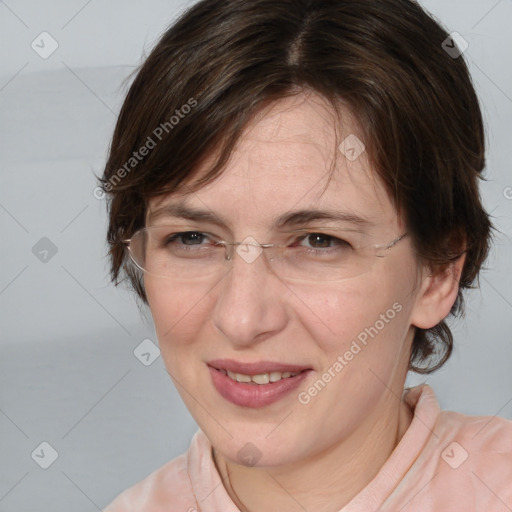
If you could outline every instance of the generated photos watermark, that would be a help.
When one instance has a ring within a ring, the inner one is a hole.
[[[357,335],[356,339],[352,340],[350,347],[341,355],[338,356],[331,366],[329,366],[317,380],[306,390],[301,391],[298,395],[298,400],[301,404],[306,405],[326,387],[329,382],[334,378],[368,345],[369,341],[378,335],[396,316],[396,315],[402,311],[403,307],[399,302],[395,302],[385,313],[381,314],[372,326],[366,328]]]
[[[151,135],[149,135],[144,143],[138,150],[133,152],[131,157],[110,177],[103,187],[96,187],[93,192],[94,197],[100,200],[104,198],[106,192],[110,192],[157,146],[160,141],[162,141],[166,134],[169,134],[180,121],[185,118],[198,103],[197,100],[192,97],[178,109],[176,109],[174,114],[166,121],[162,123],[153,130]]]

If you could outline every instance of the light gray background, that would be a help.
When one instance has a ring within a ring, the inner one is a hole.
[[[129,293],[108,284],[105,238],[106,221],[104,200],[94,197],[95,175],[101,172],[114,123],[126,88],[123,81],[141,61],[173,18],[190,3],[158,0],[145,1],[51,0],[46,2],[9,0],[0,4],[0,219],[2,235],[0,277],[1,340],[0,345],[0,512],[43,511],[99,511],[120,492],[186,449],[196,426],[177,395],[159,357],[147,367],[136,358],[133,352],[146,337],[156,342],[148,314],[145,320]],[[512,417],[512,240],[512,175],[511,171],[512,97],[512,0],[425,0],[422,4],[468,41],[467,58],[482,102],[488,131],[487,182],[482,185],[482,196],[501,232],[479,289],[468,296],[467,319],[455,325],[456,350],[449,364],[430,377],[411,376],[410,384],[428,381],[437,392],[442,407],[468,413]],[[60,46],[48,59],[42,59],[30,46],[43,30],[49,32]],[[44,471],[30,455],[45,440],[59,453],[55,462]],[[58,250],[41,262],[32,249],[45,236]]]

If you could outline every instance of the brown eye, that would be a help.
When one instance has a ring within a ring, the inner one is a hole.
[[[317,233],[316,233],[309,235],[307,238],[312,247],[317,248],[326,248],[330,247],[330,246],[332,239],[330,236]]]
[[[172,244],[177,242],[183,245],[199,245],[203,242],[206,237],[204,234],[196,231],[190,231],[188,232],[176,233],[166,238],[166,245]]]
[[[310,233],[302,238],[301,241],[307,241],[308,245],[301,245],[304,247],[314,249],[326,249],[345,248],[350,247],[349,243],[343,240],[333,236],[321,233]]]

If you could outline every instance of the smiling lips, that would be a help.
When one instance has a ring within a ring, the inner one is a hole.
[[[308,367],[271,362],[245,363],[225,359],[210,361],[208,365],[214,386],[221,396],[236,405],[254,408],[262,407],[278,401],[298,386],[311,371]]]
[[[220,369],[220,371],[225,374],[233,380],[238,382],[251,383],[258,385],[268,384],[270,382],[276,382],[283,379],[296,376],[299,372],[283,372],[275,371],[268,373],[259,374],[255,375],[249,375],[237,373]]]

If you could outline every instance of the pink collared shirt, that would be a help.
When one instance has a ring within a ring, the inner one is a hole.
[[[373,480],[343,508],[338,512],[512,512],[512,421],[497,417],[468,416],[449,411],[441,411],[433,390],[427,384],[410,389],[405,399],[414,411],[413,420],[399,443]],[[213,460],[210,442],[202,431],[198,429],[187,452],[169,462],[137,484],[122,492],[103,512],[240,512],[225,490]]]

